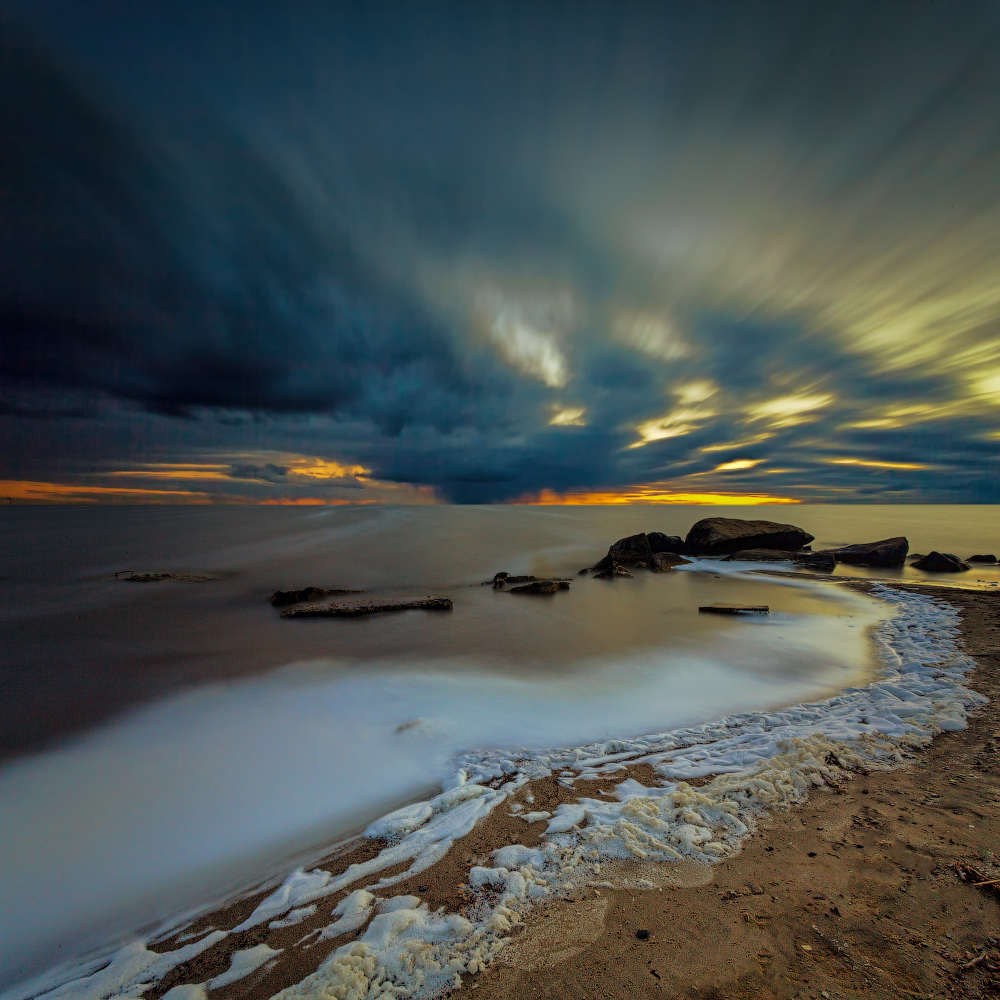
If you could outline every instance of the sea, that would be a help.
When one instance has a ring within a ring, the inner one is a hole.
[[[578,575],[618,538],[644,530],[681,535],[706,515],[794,522],[814,535],[816,549],[906,534],[912,551],[948,551],[963,557],[1000,550],[994,506],[508,506],[154,507],[10,507],[0,509],[0,984],[5,989],[52,964],[261,882],[349,838],[392,809],[438,791],[459,755],[474,750],[568,747],[711,722],[738,713],[816,701],[871,680],[879,666],[869,628],[894,613],[885,603],[829,581],[773,572],[783,567],[698,560],[669,572],[608,581]],[[355,619],[288,619],[268,602],[272,592],[311,586],[359,590],[372,600],[450,596],[451,612],[410,611]],[[927,575],[909,566],[889,571],[838,565],[835,576],[993,588],[1000,584],[1000,568],[980,564],[958,578]],[[569,591],[524,597],[488,585],[498,572],[571,579]],[[718,602],[769,605],[769,616],[731,618],[698,613],[699,606]],[[169,574],[168,580],[133,582],[144,574]]]

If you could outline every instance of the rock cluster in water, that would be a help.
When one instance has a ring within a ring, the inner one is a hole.
[[[810,546],[815,537],[798,526],[770,521],[709,517],[695,523],[684,538],[655,531],[626,536],[613,543],[604,557],[592,566],[580,570],[578,575],[592,574],[598,579],[632,578],[634,569],[668,573],[674,566],[691,563],[686,556],[715,558],[745,562],[790,562],[797,567],[832,573],[838,562],[858,566],[889,568],[904,566],[910,546],[906,537],[900,536],[813,552]],[[359,591],[310,587],[293,591],[275,591],[270,600],[275,607],[288,607],[282,617],[348,617],[415,608],[450,609],[453,601],[442,596],[401,603],[373,602],[365,604],[312,604],[326,597],[363,593]],[[571,588],[569,579],[541,579],[531,575],[514,576],[503,570],[484,584],[513,594],[550,595]],[[973,555],[966,562],[953,554],[934,552],[912,556],[914,567],[927,572],[963,572],[971,569],[970,563],[997,564],[995,554]],[[168,578],[166,573],[138,577],[134,574],[128,579],[140,581]]]
[[[281,613],[282,618],[305,617],[358,617],[389,612],[419,609],[439,611],[453,609],[453,602],[450,598],[441,596],[430,596],[420,599],[401,602],[373,602],[361,604],[340,604],[334,603],[326,605],[310,604],[289,608]]]

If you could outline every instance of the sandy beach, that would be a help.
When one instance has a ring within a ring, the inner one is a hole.
[[[507,947],[481,972],[464,975],[453,997],[698,997],[981,996],[1000,989],[1000,918],[998,887],[973,883],[1000,877],[995,818],[1000,809],[996,691],[1000,679],[996,642],[1000,595],[940,587],[913,588],[948,602],[960,612],[960,644],[978,663],[969,685],[991,699],[964,731],[943,733],[900,768],[888,771],[856,771],[813,792],[805,806],[771,812],[737,855],[713,865],[692,862],[606,865],[601,883],[578,886],[529,911],[524,923],[513,928]],[[233,952],[265,945],[278,954],[251,974],[211,993],[220,1000],[263,1000],[307,977],[334,950],[364,932],[364,926],[316,944],[316,930],[328,924],[330,908],[348,894],[346,890],[323,900],[316,913],[284,929],[261,924],[231,935],[170,973],[144,996],[157,1000],[175,986],[202,982],[227,972]],[[513,843],[534,847],[547,827],[544,821],[528,823],[504,807],[493,811],[431,868],[392,887],[391,895],[416,894],[433,909],[459,912],[472,901],[467,889],[470,866],[488,864],[492,850]],[[509,803],[551,812],[558,803],[607,793],[627,776],[652,786],[660,781],[649,765],[637,765],[614,776],[566,788],[550,777],[525,784]],[[208,915],[184,929],[184,941],[210,928],[230,930],[244,920],[268,893],[262,891]],[[374,856],[383,844],[368,839],[321,863],[333,875]],[[177,935],[150,947],[165,952],[182,942]]]

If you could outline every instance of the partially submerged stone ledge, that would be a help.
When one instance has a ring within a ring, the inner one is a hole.
[[[298,603],[317,601],[327,597],[343,596],[364,593],[364,590],[346,589],[327,589],[316,587],[309,587],[301,590],[283,591],[275,591],[270,600],[271,606],[282,607]]]
[[[349,604],[307,605],[288,609],[280,613],[282,618],[311,617],[358,617],[389,612],[420,609],[437,611],[452,610],[453,602],[451,598],[440,596],[429,596],[425,598],[404,602],[375,602],[363,604]]]
[[[570,590],[570,582],[566,580],[538,580],[524,585],[512,587],[509,592],[513,594],[538,595],[542,595],[553,594],[560,590]]]
[[[758,614],[769,615],[769,605],[757,605],[735,604],[716,603],[711,605],[698,607],[699,612],[726,615]]]

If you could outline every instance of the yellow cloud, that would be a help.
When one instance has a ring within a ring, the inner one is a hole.
[[[364,477],[370,470],[360,465],[341,464],[335,461],[309,456],[288,456],[285,461],[275,463],[286,467],[289,475],[318,479],[329,479],[351,477]]]
[[[792,426],[810,419],[807,415],[830,404],[834,399],[833,395],[827,394],[812,395],[800,394],[779,397],[753,405],[746,410],[751,421],[767,420],[770,425],[776,427]]]
[[[694,505],[747,506],[800,503],[795,499],[758,493],[750,494],[701,493],[675,491],[663,488],[663,483],[632,486],[610,491],[571,491],[559,494],[549,490],[543,490],[536,494],[529,494],[508,502],[514,504],[539,505],[668,505],[673,504]]]
[[[674,391],[682,405],[690,405],[703,402],[718,392],[718,387],[712,382],[708,380],[697,380],[676,387]]]
[[[549,425],[562,426],[585,426],[586,422],[583,418],[587,410],[581,406],[574,408],[567,408],[559,410],[549,421]]]
[[[831,458],[823,460],[827,463],[831,464],[883,469],[914,470],[923,470],[936,468],[936,466],[918,463],[910,463],[887,461],[866,460],[854,458]]]
[[[762,433],[737,441],[727,442],[701,447],[698,451],[705,453],[734,450],[751,446],[762,442],[774,436],[769,433]]]
[[[707,409],[683,408],[674,411],[662,417],[639,424],[635,429],[641,435],[641,440],[630,445],[629,448],[639,448],[651,442],[685,435],[696,429],[700,422],[715,416],[715,412]]]
[[[614,334],[619,341],[648,355],[666,360],[674,360],[687,356],[690,350],[672,324],[661,315],[653,313],[627,311],[618,316],[613,325]]]
[[[745,459],[738,459],[718,465],[713,471],[719,472],[730,471],[738,471],[753,468],[766,460],[760,459],[755,460]]]

